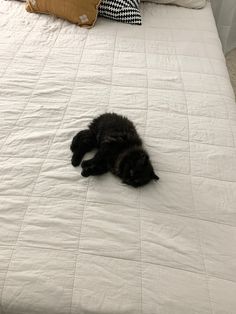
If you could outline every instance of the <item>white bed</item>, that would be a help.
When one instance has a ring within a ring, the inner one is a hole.
[[[0,314],[235,314],[236,308],[236,106],[210,5],[201,11],[147,3],[142,5],[143,26],[133,26],[100,19],[92,30],[82,29],[61,20],[25,12],[23,4],[13,1],[0,1],[0,297]],[[110,174],[95,178],[85,179],[80,176],[80,170],[71,166],[69,144],[74,134],[85,126],[96,115],[105,111],[114,111],[127,115],[135,122],[151,156],[160,180],[141,189],[135,189],[125,186]]]

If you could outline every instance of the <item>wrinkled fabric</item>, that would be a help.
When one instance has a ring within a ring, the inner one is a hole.
[[[171,6],[160,6],[149,3],[142,4],[143,26],[130,26],[99,18],[93,30],[84,29],[55,18],[27,13],[20,2],[0,1],[0,222],[0,313],[9,314],[187,314],[235,313],[236,305],[236,141],[236,106],[212,12],[209,5],[200,11]],[[138,189],[125,186],[111,174],[86,179],[80,176],[81,169],[72,167],[70,163],[71,153],[69,147],[73,136],[87,125],[93,117],[106,111],[114,111],[127,116],[134,121],[148,151],[160,181]]]

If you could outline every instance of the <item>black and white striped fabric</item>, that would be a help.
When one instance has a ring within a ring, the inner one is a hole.
[[[141,16],[139,8],[140,0],[102,0],[100,5],[99,8],[99,15],[107,18],[126,23],[132,24],[136,24],[141,25]]]

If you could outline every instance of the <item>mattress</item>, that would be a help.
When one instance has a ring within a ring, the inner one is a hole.
[[[210,4],[202,10],[192,10],[171,6],[164,6],[148,3],[142,5],[143,26],[131,26],[99,18],[95,27],[91,30],[83,29],[53,17],[30,14],[24,11],[24,5],[16,1],[0,1],[0,249],[0,314],[234,314],[236,306],[236,106]],[[110,174],[86,179],[80,176],[81,169],[72,167],[70,163],[71,154],[69,147],[72,137],[87,125],[93,117],[106,111],[124,114],[134,121],[149,152],[160,181],[138,189],[126,186]]]

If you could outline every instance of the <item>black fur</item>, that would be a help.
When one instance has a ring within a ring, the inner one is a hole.
[[[142,147],[142,141],[137,132],[135,127],[132,122],[125,117],[112,113],[106,113],[94,119],[87,129],[79,132],[73,139],[71,146],[71,150],[73,153],[72,160],[72,164],[74,167],[79,166],[85,154],[90,151],[96,148],[97,152],[93,158],[82,162],[82,176],[87,177],[93,175],[100,175],[109,171],[121,178],[123,183],[136,187],[142,186],[148,183],[152,180],[159,180],[158,176],[155,174],[148,155],[146,151]]]

